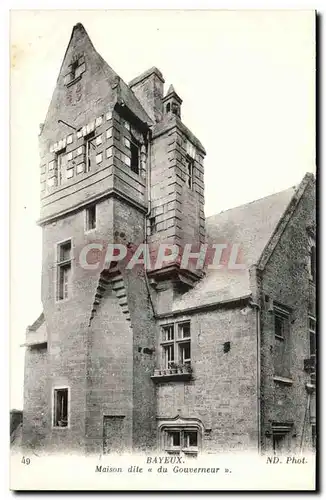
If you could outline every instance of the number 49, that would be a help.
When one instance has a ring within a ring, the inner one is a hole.
[[[30,458],[27,457],[26,459],[23,455],[21,462],[22,463],[26,465],[29,465],[30,463]]]

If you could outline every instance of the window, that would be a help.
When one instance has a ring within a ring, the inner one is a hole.
[[[60,151],[62,152],[57,153],[56,158],[57,167],[58,171],[58,181],[59,185],[61,185],[63,181],[64,183],[65,178],[67,162],[67,156],[65,150]]]
[[[172,113],[178,116],[179,118],[180,116],[180,105],[174,102],[172,104]]]
[[[58,251],[57,274],[57,300],[63,300],[69,298],[70,289],[71,271],[71,241],[69,241],[62,243],[58,246]]]
[[[80,78],[83,73],[86,70],[85,59],[83,55],[77,57],[73,60],[69,66],[69,72],[65,75],[64,79],[64,83],[67,87],[68,86],[73,83],[78,79]]]
[[[150,235],[153,235],[156,231],[156,218],[154,217],[150,217],[149,221],[150,229]]]
[[[310,244],[309,263],[309,268],[310,278],[315,284],[316,280],[316,249],[315,242],[311,237],[310,239]]]
[[[286,378],[291,378],[290,370],[291,368],[291,349],[290,326],[290,312],[281,306],[274,306],[274,329],[275,341],[273,350],[274,364],[274,376]]]
[[[189,189],[192,189],[193,187],[193,179],[194,163],[193,159],[192,159],[189,157],[187,157],[186,162],[186,183]]]
[[[130,167],[133,172],[137,174],[139,174],[139,147],[133,142],[130,143],[131,158],[131,162]]]
[[[274,454],[285,454],[291,451],[291,438],[292,424],[274,423],[272,425],[272,436],[273,450]]]
[[[169,454],[174,454],[178,455],[183,454],[189,456],[198,456],[199,440],[198,433],[198,429],[189,427],[190,428],[177,428],[165,429],[163,432],[163,442],[164,450]]]
[[[96,228],[96,205],[94,205],[86,209],[86,231],[90,231]]]
[[[316,319],[313,317],[309,317],[309,329],[310,349],[310,356],[315,356],[316,354]]]
[[[53,415],[53,427],[68,427],[68,388],[58,388],[54,390],[54,394]]]
[[[289,316],[287,312],[275,309],[274,314],[274,321],[275,337],[281,340],[284,340],[287,334],[288,327],[289,321]]]
[[[170,103],[167,103],[166,106],[166,113],[169,113],[170,111],[171,106]]]
[[[190,368],[191,364],[191,351],[190,328],[190,322],[182,322],[184,323],[166,325],[162,327],[162,339],[161,343],[162,353],[162,364],[164,369],[179,367]],[[175,331],[177,331],[177,338],[175,335]]]
[[[85,135],[86,155],[86,172],[90,172],[92,164],[94,164],[94,162],[99,163],[96,159],[96,149],[95,136],[94,132],[89,133],[86,137]]]

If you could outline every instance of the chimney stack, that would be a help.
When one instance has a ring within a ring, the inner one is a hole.
[[[156,123],[161,121],[163,113],[163,106],[162,102],[164,89],[163,90],[164,80],[162,73],[155,67],[151,68],[132,80],[129,84],[129,86],[151,119]]]

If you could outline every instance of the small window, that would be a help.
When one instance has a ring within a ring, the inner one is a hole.
[[[67,140],[67,144],[71,144],[73,141],[73,136],[71,133],[69,136],[68,134]]]
[[[106,139],[108,139],[112,137],[112,127],[106,130]]]
[[[95,136],[94,132],[92,132],[85,136],[86,154],[86,172],[89,172],[91,169],[93,163],[94,165],[94,160],[96,163],[100,163],[97,160],[96,149]]]
[[[139,174],[139,148],[135,143],[131,142],[130,146],[131,156],[131,162],[130,167],[133,172],[137,174]]]
[[[275,310],[274,313],[274,321],[275,337],[279,339],[284,340],[287,334],[289,323],[289,315],[283,311]]]
[[[71,241],[66,241],[68,242],[63,243],[58,246],[58,251],[57,274],[57,300],[64,300],[69,298],[70,291],[71,269]]]
[[[313,244],[310,248],[310,259],[309,257],[310,263],[310,275],[311,279],[315,284],[316,280],[316,246],[314,245]]]
[[[56,154],[56,160],[58,172],[58,178],[59,186],[64,181],[66,173],[67,161],[67,155],[64,149],[62,151]]]
[[[86,209],[86,231],[90,231],[95,229],[96,227],[96,205],[94,205]]]
[[[150,235],[153,235],[156,231],[156,218],[154,217],[150,217],[149,221],[150,231]]]
[[[194,164],[194,160],[189,157],[187,157],[186,162],[186,183],[189,189],[192,189],[193,187],[193,180]]]
[[[106,151],[106,156],[107,158],[112,157],[113,153],[113,148],[111,147],[109,148],[107,148]]]
[[[316,356],[316,319],[312,317],[309,317],[309,331],[310,351],[310,356]]]
[[[54,389],[54,395],[53,416],[53,427],[68,427],[68,388],[61,388],[59,389]]]
[[[65,75],[64,80],[65,85],[67,85],[71,84],[81,76],[86,69],[84,56],[80,56],[74,60],[69,66],[69,72]]]
[[[164,451],[169,454],[178,455],[183,455],[189,457],[193,456],[194,457],[198,456],[199,446],[199,441],[198,430],[194,428],[180,427],[181,428],[163,429],[163,435]]]
[[[171,106],[170,103],[167,103],[166,106],[166,113],[169,113],[170,111]]]
[[[172,105],[172,113],[179,117],[180,117],[180,105],[176,103],[173,102]]]

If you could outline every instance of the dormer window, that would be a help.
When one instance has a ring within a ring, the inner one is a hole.
[[[86,69],[85,60],[84,56],[82,55],[80,56],[76,56],[73,60],[69,66],[69,72],[65,75],[64,80],[65,86],[69,86],[79,80]]]

